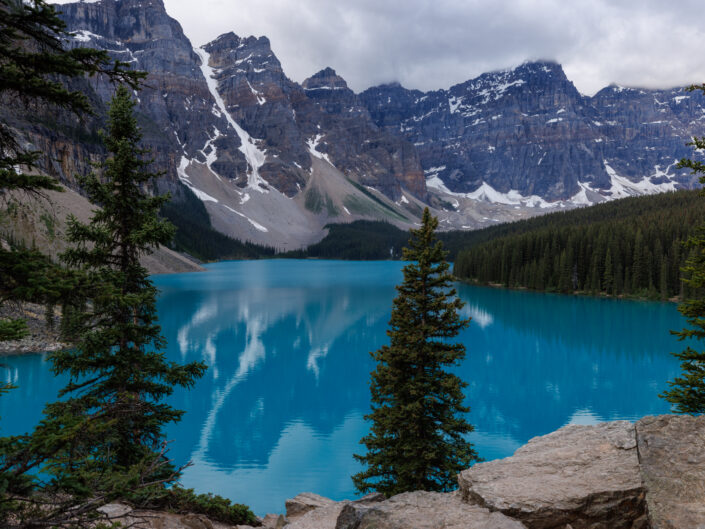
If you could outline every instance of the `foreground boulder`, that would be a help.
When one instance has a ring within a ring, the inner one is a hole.
[[[645,417],[636,423],[636,431],[642,479],[647,491],[647,503],[652,529],[705,529],[705,416],[698,417],[675,415],[664,415],[657,417]]]
[[[499,513],[492,513],[488,509],[464,503],[458,493],[409,492],[392,497],[386,501],[368,505],[347,504],[342,510],[335,529],[526,529],[524,525]]]
[[[385,500],[384,494],[372,493],[353,501],[346,500],[338,502],[329,499],[312,493],[302,493],[291,499],[286,501],[287,517],[286,529],[335,529],[342,511],[348,506],[364,508]]]
[[[313,493],[305,492],[298,495],[292,499],[288,499],[285,503],[286,513],[286,517],[290,520],[296,517],[301,516],[312,510],[333,505],[335,501]]]
[[[387,499],[377,493],[352,501],[337,502],[312,493],[303,493],[286,502],[287,515],[268,515],[262,521],[262,529],[670,529],[705,529],[705,417],[666,415],[658,417],[645,417],[634,425],[624,420],[589,426],[567,426],[551,434],[533,439],[509,458],[475,465],[459,475],[460,490],[452,493],[409,492]],[[136,511],[125,505],[111,504],[100,508],[107,518],[127,525],[142,521],[148,529],[224,529],[229,526],[215,522],[202,515]]]
[[[626,421],[616,421],[590,426],[568,426],[548,435],[532,439],[510,458],[479,464],[459,474],[460,491],[464,500],[522,521],[529,529],[546,529],[570,527],[574,529],[634,529],[647,527],[645,491],[641,478],[634,425]]]

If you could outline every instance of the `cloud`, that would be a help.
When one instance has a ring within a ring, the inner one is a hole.
[[[217,0],[165,0],[167,12],[180,22],[195,45],[201,45],[230,30],[240,35],[267,35],[288,76],[299,82],[325,66],[332,66],[356,92],[381,82],[400,81],[404,86],[425,90],[445,88],[488,71],[515,66],[530,59],[551,59],[559,61],[581,92],[591,94],[612,82],[632,86],[667,87],[705,81],[705,54],[699,53],[705,21],[705,11],[698,0],[667,2],[660,0],[499,0]]]

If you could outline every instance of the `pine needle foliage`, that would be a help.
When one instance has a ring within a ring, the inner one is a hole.
[[[67,239],[75,245],[62,256],[67,264],[85,272],[84,287],[89,303],[73,311],[71,327],[80,339],[74,348],[54,353],[51,357],[54,373],[68,373],[71,381],[60,393],[65,399],[49,406],[47,413],[50,421],[61,421],[65,416],[96,417],[97,412],[102,422],[112,424],[108,432],[101,432],[102,439],[91,439],[87,446],[92,451],[98,450],[106,465],[126,469],[154,455],[163,441],[163,425],[179,420],[184,411],[174,409],[162,401],[178,386],[189,387],[206,371],[202,363],[179,364],[167,362],[162,349],[165,343],[157,323],[156,306],[156,290],[139,260],[140,256],[169,241],[173,235],[173,226],[157,215],[168,196],[152,196],[147,192],[149,184],[160,174],[148,171],[152,160],[144,159],[148,151],[139,147],[141,136],[133,111],[135,103],[123,85],[117,89],[109,110],[109,126],[103,140],[111,156],[103,163],[100,177],[94,173],[81,179],[81,183],[92,202],[101,205],[87,225],[70,216]]]
[[[439,222],[425,208],[421,228],[412,231],[408,246],[403,251],[404,260],[411,261],[403,268],[404,280],[397,288],[398,294],[394,301],[388,334],[391,343],[370,354],[378,362],[370,381],[372,412],[365,418],[372,422],[370,433],[360,441],[367,447],[367,454],[353,456],[367,468],[351,478],[359,492],[379,491],[388,496],[412,490],[447,491],[454,487],[457,473],[479,458],[465,436],[474,429],[462,416],[470,410],[463,403],[463,389],[467,384],[445,369],[457,365],[465,356],[465,345],[450,341],[470,322],[457,314],[464,304],[456,295],[442,245],[434,235]]]
[[[681,340],[691,339],[700,340],[705,339],[705,224],[702,224],[687,241],[686,247],[689,251],[686,263],[682,270],[682,282],[687,286],[690,297],[679,305],[679,310],[685,317],[690,327],[673,333]],[[681,361],[682,375],[669,382],[671,388],[660,395],[673,405],[674,411],[681,413],[698,414],[705,413],[705,351],[699,351],[689,346],[684,351],[672,354]],[[700,182],[705,184],[705,164],[699,161],[688,159],[684,159],[679,162],[679,167],[691,169],[692,174],[701,174]],[[690,144],[698,150],[705,148],[705,137],[695,137]],[[705,85],[690,87],[691,91],[697,89],[705,92]],[[705,196],[705,190],[700,192]]]
[[[477,283],[546,291],[658,299],[689,297],[688,286],[680,282],[679,276],[688,256],[688,251],[683,244],[705,220],[705,210],[702,206],[702,199],[696,191],[685,190],[654,195],[626,198],[570,211],[553,213],[530,219],[469,233],[477,241],[458,253],[453,269],[455,277]]]
[[[136,89],[145,73],[129,71],[129,64],[111,60],[107,52],[83,48],[66,49],[65,43],[71,36],[54,8],[43,0],[0,0],[0,137],[0,205],[7,206],[9,193],[23,192],[41,196],[43,191],[61,189],[53,178],[37,173],[35,169],[41,153],[27,149],[6,120],[14,107],[65,109],[79,116],[92,112],[88,100],[81,92],[67,88],[66,81],[85,75],[106,74],[112,81],[125,82]],[[4,528],[49,527],[73,527],[100,516],[96,509],[108,496],[94,494],[92,499],[85,501],[57,491],[56,482],[49,483],[37,477],[44,465],[61,450],[67,447],[74,429],[66,428],[51,435],[0,437],[0,526]],[[41,253],[10,240],[0,241],[0,303],[19,307],[22,302],[46,303],[49,313],[53,305],[71,297],[76,291],[78,278],[57,266]],[[0,319],[0,340],[17,340],[27,335],[27,326],[21,318]],[[138,472],[118,486],[115,480],[102,480],[103,488],[137,486],[142,473]],[[12,388],[8,385],[0,385],[0,394]]]

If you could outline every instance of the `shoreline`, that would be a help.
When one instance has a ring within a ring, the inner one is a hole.
[[[13,304],[9,303],[0,310],[0,318],[21,318],[26,321],[29,334],[20,340],[0,341],[0,357],[33,354],[42,354],[59,350],[69,345],[59,340],[59,330],[61,323],[61,310],[55,307],[50,327],[47,322],[45,306],[33,303],[27,303]]]
[[[603,292],[599,293],[593,293],[586,291],[563,292],[555,291],[533,289],[521,286],[514,287],[508,286],[498,283],[482,283],[474,280],[461,278],[453,275],[454,281],[470,286],[474,286],[516,291],[521,291],[544,294],[548,294],[564,296],[587,297],[598,299],[652,302],[657,303],[670,303],[679,304],[682,300],[677,297],[673,297],[666,299],[620,294],[622,295],[611,295]]]

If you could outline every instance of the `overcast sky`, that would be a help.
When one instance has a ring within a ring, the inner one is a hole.
[[[199,46],[228,31],[244,36],[268,36],[287,76],[299,82],[326,66],[332,66],[356,92],[382,82],[399,81],[406,87],[426,90],[448,87],[488,71],[511,67],[532,59],[553,59],[562,64],[568,76],[582,93],[591,94],[613,82],[627,86],[670,87],[705,81],[705,8],[701,0],[165,0],[167,12],[179,21],[194,45]]]

